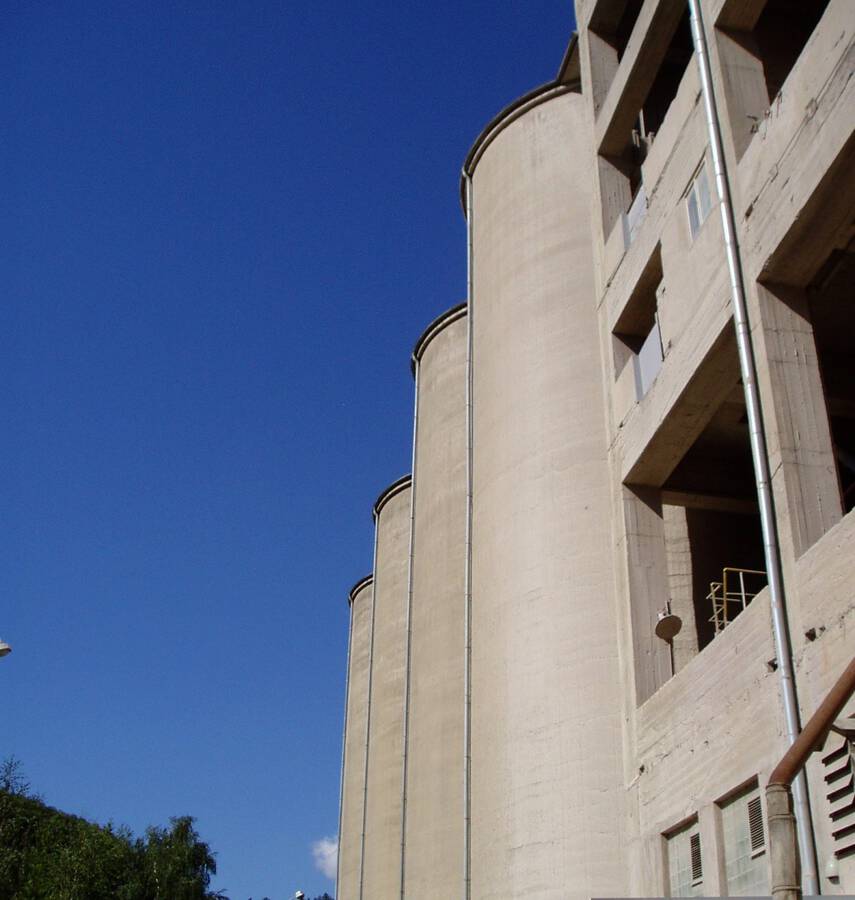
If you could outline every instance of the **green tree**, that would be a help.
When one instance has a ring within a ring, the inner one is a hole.
[[[172,818],[168,828],[150,827],[143,838],[135,838],[128,829],[100,826],[48,806],[38,797],[31,795],[19,762],[13,758],[0,764],[0,900],[215,900],[227,900],[222,892],[210,892],[210,881],[216,870],[214,854],[197,833],[191,816]]]
[[[142,849],[148,890],[146,897],[152,900],[202,900],[222,895],[209,893],[208,889],[212,875],[216,874],[216,862],[208,844],[201,841],[194,827],[194,819],[189,816],[171,818],[171,828],[149,827]]]

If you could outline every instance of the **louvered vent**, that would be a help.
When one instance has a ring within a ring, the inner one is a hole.
[[[760,797],[757,796],[750,799],[747,805],[751,852],[752,857],[761,854],[765,849],[765,835],[761,801]]]
[[[826,792],[829,808],[834,849],[837,858],[843,858],[855,854],[855,755],[855,746],[850,740],[840,737],[834,743],[830,752],[823,756],[825,771]]]
[[[692,881],[693,886],[701,883],[703,879],[700,836],[698,833],[690,835],[690,853],[691,859]]]

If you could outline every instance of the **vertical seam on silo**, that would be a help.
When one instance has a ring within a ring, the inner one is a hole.
[[[464,827],[464,873],[463,900],[470,900],[471,892],[471,647],[473,492],[473,414],[472,410],[473,392],[473,245],[472,198],[473,188],[471,175],[464,169],[463,174],[466,186],[467,272],[467,343],[465,393],[466,425],[466,510],[464,598]]]
[[[371,712],[373,669],[374,639],[376,603],[376,589],[378,578],[377,562],[378,556],[378,521],[379,517],[375,511],[373,518],[375,526],[373,557],[373,572],[369,650],[367,697],[366,724],[365,755],[363,787],[363,801],[360,858],[359,879],[359,900],[363,900],[365,846],[367,815],[369,758],[371,731]]]
[[[405,642],[405,679],[403,721],[402,766],[401,854],[400,877],[400,896],[403,900],[405,892],[406,833],[407,813],[408,746],[409,736],[409,715],[411,675],[413,583],[413,569],[415,538],[416,477],[419,401],[419,378],[420,362],[414,357],[414,403],[412,445],[412,460],[410,494],[410,526],[408,556],[407,598]]]
[[[349,605],[349,625],[347,658],[345,676],[345,698],[340,780],[340,795],[338,833],[337,839],[338,845],[336,860],[336,894],[340,893],[338,889],[340,876],[341,844],[343,818],[344,788],[347,742],[347,729],[349,716],[350,694],[350,669],[352,654],[354,619],[355,621],[354,606],[355,598],[351,598]]]

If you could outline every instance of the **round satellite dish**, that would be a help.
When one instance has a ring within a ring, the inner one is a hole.
[[[656,636],[664,641],[669,642],[681,631],[682,625],[682,621],[679,616],[673,614],[668,612],[659,612],[658,619],[655,629]]]

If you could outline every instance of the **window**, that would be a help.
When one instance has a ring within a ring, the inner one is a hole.
[[[801,0],[767,0],[748,37],[745,46],[755,47],[758,56],[762,63],[770,103],[775,98],[801,54],[829,5],[829,0],[816,0],[806,3]]]
[[[658,244],[643,271],[614,328],[613,343],[615,377],[619,378],[625,367],[631,363],[634,375],[634,400],[640,400],[646,395],[662,366],[664,358],[663,342],[659,322],[658,307],[665,294],[665,286],[663,280],[660,248]]]
[[[703,872],[701,846],[701,840],[697,820],[666,836],[669,873],[670,896],[675,897],[686,897],[701,896],[703,887]]]
[[[686,197],[690,230],[693,242],[710,212],[712,207],[710,188],[705,160],[694,175]]]
[[[756,784],[729,800],[721,806],[724,843],[726,885],[729,896],[752,896],[770,893],[764,818],[759,790]]]
[[[678,93],[680,85],[693,57],[693,44],[688,11],[684,11],[676,22],[671,16],[680,10],[680,4],[659,4],[669,10],[658,19],[659,25],[651,29],[638,50],[638,60],[644,60],[632,82],[633,87],[617,105],[599,147],[600,191],[604,235],[611,235],[625,212],[631,221],[622,223],[628,246],[641,224],[647,205],[646,198],[638,199],[643,177],[642,164],[654,135],[660,130]],[[610,79],[617,70],[616,58],[609,65],[602,57],[610,55],[604,47],[608,40],[594,35],[592,52],[595,57],[600,50],[599,60],[592,73],[594,107],[604,102],[603,73],[608,70]],[[592,31],[603,35],[609,30],[603,15],[598,26],[591,24]],[[670,32],[672,38],[666,46],[661,39]],[[627,10],[637,11],[641,5],[627,4]],[[602,4],[604,12],[609,4]]]
[[[645,396],[661,368],[664,357],[660,329],[657,315],[650,331],[643,341],[637,354],[633,354],[633,361],[636,385],[636,396],[639,401]]]

